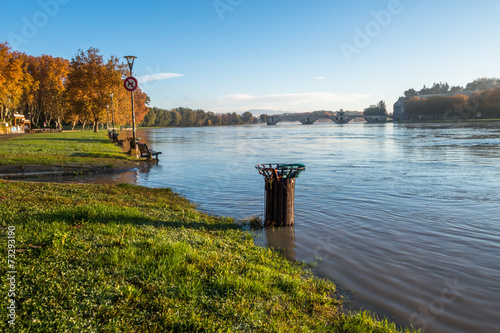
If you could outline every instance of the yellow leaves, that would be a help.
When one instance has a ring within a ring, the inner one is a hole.
[[[69,71],[69,61],[62,58],[57,58],[47,55],[43,55],[39,57],[30,56],[27,60],[29,71],[34,78],[35,86],[30,93],[32,101],[37,101],[37,105],[41,108],[41,112],[48,114],[55,118],[62,116],[65,110],[64,94],[65,90],[64,82]]]
[[[79,113],[81,119],[93,121],[101,120],[105,115],[106,106],[110,103],[109,93],[118,91],[117,87],[121,84],[121,76],[120,65],[116,57],[112,57],[105,63],[97,48],[91,48],[86,51],[79,50],[76,56],[71,61],[67,87],[68,91],[68,101],[73,107],[74,111]],[[82,105],[88,106],[85,108],[81,108]]]
[[[7,43],[0,43],[0,103],[9,107],[16,107],[20,100],[23,92],[24,84],[26,80],[25,76],[30,74],[25,73],[24,68],[24,64],[21,53],[14,52],[13,53]]]
[[[24,114],[28,111],[32,113],[32,119],[65,119],[74,122],[102,122],[106,117],[107,105],[111,104],[110,92],[114,94],[114,105],[115,121],[120,124],[131,123],[130,100],[130,94],[123,87],[123,77],[128,71],[126,67],[117,57],[113,56],[105,61],[97,48],[91,48],[86,51],[79,50],[71,62],[66,59],[45,55],[36,57],[12,51],[8,43],[0,43],[0,108],[5,107],[13,109],[26,107]],[[150,98],[139,89],[134,93],[136,119],[139,123],[148,111],[146,105]]]

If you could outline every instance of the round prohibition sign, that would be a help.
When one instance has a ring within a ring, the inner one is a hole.
[[[127,91],[131,91],[131,92],[136,90],[138,86],[138,82],[136,78],[134,77],[127,77],[124,81],[124,86]]]

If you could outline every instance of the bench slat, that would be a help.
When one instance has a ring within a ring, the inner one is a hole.
[[[163,153],[161,152],[157,152],[148,148],[146,144],[137,142],[140,152],[140,156],[149,159],[147,160],[151,160],[153,155],[154,156],[155,156],[158,161],[158,155]]]

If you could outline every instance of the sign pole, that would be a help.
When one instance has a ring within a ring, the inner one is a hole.
[[[111,104],[111,112],[112,120],[111,118],[112,122],[112,131],[113,135],[115,133],[114,120],[113,103],[113,95],[115,94],[111,93],[110,92]]]
[[[134,91],[131,91],[131,95],[132,113],[132,117],[133,135],[133,139],[134,147],[137,151],[136,146],[136,130],[135,119],[134,102]]]
[[[107,125],[106,127],[109,135],[109,105],[107,105]]]
[[[135,116],[134,105],[134,91],[137,87],[137,81],[134,77],[133,79],[132,73],[134,61],[137,58],[134,56],[124,56],[127,60],[129,68],[130,76],[130,77],[125,80],[125,85],[126,89],[131,91],[131,96],[132,118],[133,136],[133,140],[131,144],[131,149],[132,151],[132,147],[137,153],[136,136]],[[127,86],[132,87],[129,90],[127,87]],[[134,82],[131,81],[136,81],[134,85]]]

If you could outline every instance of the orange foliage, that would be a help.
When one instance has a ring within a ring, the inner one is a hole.
[[[97,131],[99,122],[103,122],[107,117],[106,112],[110,100],[109,93],[116,91],[121,84],[122,73],[123,69],[116,57],[112,57],[105,63],[97,48],[91,48],[86,51],[79,50],[76,56],[72,59],[68,76],[67,91],[67,98],[69,103],[81,121],[88,121],[94,123],[94,130]]]
[[[464,111],[468,101],[468,97],[464,95],[458,95],[448,96],[439,95],[435,96],[431,96],[426,98],[421,98],[417,96],[412,97],[405,101],[405,113],[413,117],[418,117],[426,119],[438,119],[458,117],[465,118],[473,117],[472,115]]]
[[[60,125],[63,118],[74,125],[79,122],[84,123],[92,122],[96,130],[98,123],[106,122],[107,116],[106,111],[111,102],[110,93],[114,95],[113,102],[115,117],[115,124],[131,124],[131,107],[130,94],[123,86],[123,79],[128,75],[128,69],[114,55],[105,61],[97,48],[91,48],[86,51],[79,50],[71,62],[66,59],[43,55],[39,57],[29,56],[23,53],[13,52],[8,44],[0,42],[0,115],[4,108],[14,109],[26,115],[30,114],[30,119],[36,124],[40,121],[49,121],[53,119]],[[141,122],[148,111],[149,98],[140,88],[134,92],[134,106],[137,123]]]
[[[28,65],[28,71],[34,79],[34,84],[26,95],[26,103],[32,113],[32,119],[37,123],[40,116],[43,115],[44,120],[49,121],[54,118],[60,126],[63,117],[68,110],[64,94],[66,89],[64,85],[69,71],[69,61],[62,58],[57,58],[47,55],[43,55],[39,57],[28,56],[26,60]]]
[[[25,65],[22,58],[22,54],[17,52],[13,52],[7,43],[0,43],[0,104],[4,107],[17,108],[22,97],[25,86],[32,80],[25,70]]]

